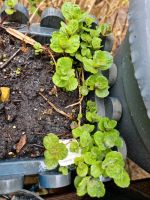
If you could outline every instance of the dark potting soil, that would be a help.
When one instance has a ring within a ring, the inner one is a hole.
[[[10,99],[8,103],[0,103],[0,159],[4,159],[12,157],[35,157],[43,155],[42,141],[44,136],[49,132],[61,135],[62,138],[71,137],[71,131],[70,127],[71,121],[67,118],[56,112],[38,93],[41,92],[58,108],[68,113],[73,113],[76,118],[80,106],[71,107],[66,109],[65,107],[78,101],[78,91],[66,93],[58,88],[56,89],[52,81],[52,77],[54,73],[54,66],[50,66],[50,58],[43,55],[41,56],[35,56],[34,50],[28,46],[26,51],[20,52],[14,57],[9,64],[2,69],[0,69],[0,87],[10,87]],[[22,44],[22,42],[9,35],[0,28],[0,66],[9,58],[13,55]],[[16,153],[16,145],[20,140],[23,135],[27,135],[27,141],[26,143],[19,153]]]

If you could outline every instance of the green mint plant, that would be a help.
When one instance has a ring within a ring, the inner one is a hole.
[[[91,124],[85,124],[76,128],[72,130],[72,133],[74,140],[70,142],[70,147],[69,151],[73,153],[80,153],[80,156],[77,156],[74,160],[74,167],[76,170],[77,175],[75,178],[74,183],[78,196],[82,196],[87,194],[91,197],[95,197],[99,198],[105,196],[105,188],[104,184],[101,180],[101,177],[109,177],[114,180],[115,184],[122,188],[128,187],[130,183],[130,179],[128,174],[125,169],[125,162],[123,158],[121,153],[113,149],[118,148],[123,146],[123,142],[118,131],[115,128],[117,124],[116,120],[111,120],[105,117],[101,117],[97,115],[96,103],[91,101],[87,101],[87,113],[95,114],[93,119],[90,115],[90,120]],[[59,141],[57,136],[52,136],[54,137],[53,142],[51,138],[47,139],[48,145],[47,147],[47,142],[45,146],[48,150],[50,144],[52,148],[58,149]],[[58,163],[58,159],[66,158],[64,157],[67,156],[67,151],[61,149],[61,153],[61,155],[59,151],[55,150],[55,157],[53,157],[54,161],[57,157],[57,165]],[[58,171],[66,175],[69,173],[68,168],[70,166],[60,166]],[[48,164],[50,163],[50,159],[45,156],[45,161],[46,165],[48,160]],[[98,131],[96,128],[95,122],[99,123],[98,124]],[[56,162],[51,160],[51,165]],[[62,153],[64,151],[66,153]],[[53,155],[53,151],[51,154]],[[64,155],[61,157],[59,156]]]
[[[76,70],[72,69],[73,61],[71,58],[67,57],[61,57],[63,58],[59,58],[56,65],[56,71],[53,77],[53,81],[55,85],[61,88],[63,88],[67,91],[71,91],[76,89],[78,85],[78,81],[75,77],[75,71]]]
[[[63,160],[67,155],[68,151],[66,147],[66,145],[59,141],[59,139],[55,134],[49,133],[48,135],[44,137],[43,142],[43,144],[46,150],[45,150],[44,154],[45,160],[44,160],[46,165],[49,170],[52,169],[53,169],[58,166],[58,162],[59,160]]]
[[[17,0],[5,0],[4,5],[5,3],[6,9],[5,7],[5,12],[9,15],[10,15],[14,14],[15,10],[14,8],[18,2]]]
[[[35,51],[35,55],[38,55],[42,53],[43,51],[42,45],[38,42],[36,42],[33,47]]]
[[[61,26],[59,31],[53,33],[51,40],[50,47],[54,52],[59,53],[63,55],[64,54],[72,58],[78,67],[73,66],[77,72],[77,68],[85,69],[83,70],[94,75],[90,77],[89,76],[88,80],[82,81],[81,94],[85,96],[92,90],[95,90],[97,96],[102,97],[106,97],[108,94],[108,82],[106,78],[102,75],[101,71],[106,70],[110,68],[113,62],[112,55],[108,52],[101,50],[102,46],[101,44],[102,40],[100,36],[105,35],[110,28],[106,25],[99,25],[93,30],[92,25],[95,19],[91,17],[87,13],[82,11],[78,5],[73,4],[69,2],[65,2],[62,7],[61,10],[66,20],[65,22],[61,22]],[[74,90],[78,87],[71,87],[70,91]],[[53,83],[60,87],[62,87],[55,83],[53,78]],[[93,78],[93,83],[91,82]],[[62,78],[60,75],[60,79]],[[58,80],[58,75],[57,78]]]
[[[105,187],[101,177],[109,177],[114,180],[115,184],[123,188],[129,186],[130,182],[129,176],[125,169],[125,162],[121,154],[116,150],[123,146],[123,141],[118,131],[116,130],[117,122],[106,117],[99,116],[97,113],[96,103],[91,101],[87,101],[86,116],[87,123],[83,124],[74,122],[72,133],[73,140],[69,141],[70,146],[66,148],[59,140],[57,136],[50,134],[44,143],[46,149],[44,154],[45,158],[45,163],[49,169],[59,166],[59,171],[65,175],[69,174],[69,166],[61,166],[59,160],[63,160],[71,153],[76,155],[73,165],[76,170],[77,175],[74,181],[77,193],[77,195],[82,196],[86,194],[90,196],[99,198],[105,196]],[[110,30],[109,26],[105,24],[97,26],[93,28],[94,19],[88,13],[81,11],[79,6],[66,1],[61,8],[62,13],[65,18],[65,22],[61,22],[61,26],[59,31],[53,33],[50,44],[50,48],[59,55],[56,65],[56,70],[52,79],[55,85],[67,91],[72,91],[79,88],[79,94],[82,98],[87,95],[92,91],[95,91],[95,93],[98,97],[103,98],[107,97],[109,93],[109,86],[107,78],[101,72],[110,68],[113,62],[113,58],[110,53],[102,50],[102,39]],[[77,122],[81,122],[82,113],[78,113]],[[85,79],[84,73],[87,73],[88,77]]]

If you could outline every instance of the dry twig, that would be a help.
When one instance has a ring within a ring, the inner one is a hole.
[[[58,108],[51,102],[50,103],[50,99],[49,101],[40,91],[39,94],[42,98],[43,96],[43,100],[44,98],[47,102],[55,111],[68,118],[71,120],[73,120],[73,116],[66,113]]]
[[[73,107],[78,105],[82,103],[84,97],[82,96],[79,101],[73,104],[71,104],[65,107],[66,108]]]
[[[33,14],[32,15],[29,20],[29,23],[30,25],[33,20],[36,14],[42,5],[44,4],[45,0],[43,0],[37,7]]]

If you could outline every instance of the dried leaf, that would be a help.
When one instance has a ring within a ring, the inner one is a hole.
[[[12,28],[6,28],[6,31],[13,36],[20,40],[24,41],[24,42],[33,46],[36,42],[35,40],[28,36],[27,36],[24,34],[20,32],[19,31]]]
[[[10,95],[10,88],[8,87],[0,87],[0,101],[4,103],[9,101]]]
[[[20,151],[24,146],[27,142],[27,136],[26,135],[22,135],[19,141],[16,145],[16,152],[19,153]]]

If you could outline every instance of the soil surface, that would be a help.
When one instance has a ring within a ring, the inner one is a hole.
[[[78,101],[78,91],[71,92],[67,93],[55,87],[52,81],[52,77],[54,73],[54,66],[50,66],[50,59],[45,56],[35,56],[34,51],[31,47],[27,47],[24,51],[20,51],[9,64],[2,69],[0,69],[0,87],[10,87],[10,99],[8,103],[0,103],[0,137],[1,135],[0,144],[0,159],[4,159],[12,157],[34,157],[41,156],[43,153],[42,141],[44,136],[49,132],[57,134],[64,138],[71,135],[71,131],[70,127],[71,121],[67,118],[56,112],[52,108],[39,94],[39,91],[50,100],[58,108],[68,113],[72,113],[77,117],[79,106],[66,109],[66,106]],[[15,53],[22,43],[6,33],[0,28],[0,66],[11,56]],[[26,139],[24,147],[16,154],[16,146],[21,139]]]

